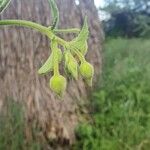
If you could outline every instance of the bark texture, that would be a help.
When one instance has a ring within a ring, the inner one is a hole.
[[[50,54],[49,45],[49,40],[36,31],[21,27],[0,27],[0,105],[2,108],[3,102],[6,98],[10,97],[17,101],[21,102],[25,107],[27,127],[26,131],[26,135],[28,139],[32,138],[31,129],[30,124],[32,127],[33,123],[40,129],[38,136],[59,142],[61,144],[70,144],[75,140],[74,130],[78,122],[82,117],[81,112],[81,108],[83,111],[83,105],[88,101],[87,96],[87,88],[81,78],[77,81],[69,80],[67,90],[64,97],[64,100],[60,100],[50,91],[48,84],[51,74],[44,76],[40,76],[37,74],[37,70]],[[76,5],[75,0],[56,0],[60,11],[60,21],[59,28],[81,27],[85,15],[88,16],[90,31],[90,35],[88,44],[89,46],[89,51],[87,55],[87,60],[95,66],[95,81],[101,69],[101,45],[103,37],[97,11],[92,0],[80,0],[78,5]],[[44,25],[50,25],[50,11],[47,0],[12,0],[11,4],[0,17],[3,19],[22,19],[29,20],[40,23]],[[74,37],[71,35],[60,35],[64,38],[69,40]]]

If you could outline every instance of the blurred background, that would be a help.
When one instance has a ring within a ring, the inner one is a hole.
[[[47,82],[50,76],[42,77],[37,76],[36,70],[46,59],[48,55],[49,41],[38,33],[29,29],[21,28],[0,27],[0,150],[62,150],[70,150],[149,150],[150,144],[150,0],[56,0],[60,11],[60,28],[77,27],[82,27],[84,15],[88,15],[90,34],[88,43],[89,47],[89,51],[86,56],[87,60],[91,62],[94,66],[95,70],[94,84],[93,89],[89,89],[79,77],[79,81],[70,80],[68,84],[68,88],[63,101],[58,100],[56,96],[50,91]],[[0,15],[0,19],[6,19],[10,18],[31,20],[46,25],[50,24],[50,12],[47,3],[42,0],[32,0],[28,2],[24,0],[12,0],[11,4],[4,13]],[[61,37],[70,40],[75,35],[60,35]]]

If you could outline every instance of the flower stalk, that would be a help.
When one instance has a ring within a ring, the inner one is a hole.
[[[66,45],[66,41],[58,37],[54,34],[52,30],[49,29],[49,28],[34,22],[23,20],[0,20],[0,26],[4,25],[9,26],[13,25],[15,26],[19,26],[31,28],[37,30],[41,33],[45,35],[51,40],[55,37],[56,41],[61,45]]]
[[[64,60],[65,58],[65,66],[72,77],[77,80],[78,76],[78,73],[80,73],[85,81],[90,85],[92,85],[92,80],[94,72],[94,70],[93,66],[86,61],[85,56],[88,47],[87,46],[87,41],[89,32],[87,23],[87,19],[85,18],[83,26],[81,30],[77,28],[65,29],[59,29],[57,28],[59,20],[59,14],[57,6],[55,1],[53,0],[48,0],[49,3],[51,7],[53,21],[52,19],[52,25],[47,27],[34,22],[23,20],[0,20],[0,26],[6,25],[7,26],[18,26],[30,28],[38,31],[42,34],[47,36],[51,42],[51,49],[52,51],[50,55],[47,60],[38,71],[38,74],[45,74],[51,71],[53,72],[53,75],[50,80],[50,88],[57,94],[61,96],[64,92],[66,88],[67,82],[66,78],[61,75],[59,71],[59,65],[63,58]],[[76,33],[78,36],[71,41],[67,41],[63,39],[56,35],[58,33],[64,33],[62,34],[71,33]],[[59,45],[63,46],[63,50],[59,49]],[[0,8],[2,8],[1,3],[0,4]],[[77,61],[76,59],[76,55],[78,59]],[[62,56],[64,55],[65,57]]]

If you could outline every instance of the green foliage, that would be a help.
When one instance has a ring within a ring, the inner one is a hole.
[[[54,53],[53,51],[46,61],[38,71],[38,74],[45,74],[51,71],[53,71],[54,67]],[[61,50],[57,48],[56,51],[56,52],[58,56],[58,62],[61,62],[62,58],[62,51]]]
[[[148,11],[149,1],[150,0],[105,0],[105,4],[104,8],[99,8],[102,9],[112,14],[112,13],[123,10],[133,10],[137,11],[144,10]]]
[[[79,51],[79,53],[80,51],[82,55],[85,55],[87,52],[88,46],[87,45],[87,41],[89,33],[87,21],[87,18],[85,18],[84,23],[82,29],[76,38],[74,39],[69,43],[70,47],[70,48],[74,50],[75,49]]]
[[[0,0],[0,12],[1,14],[3,10],[4,11],[7,7],[9,4],[11,0]]]
[[[104,8],[100,8],[110,14],[111,18],[103,22],[104,28],[105,31],[107,36],[113,36],[132,37],[150,37],[150,19],[149,4],[149,0],[107,0],[106,4]]]
[[[38,71],[38,74],[44,74],[49,72],[53,70],[53,52],[46,61]]]
[[[139,14],[135,19],[136,20],[134,20],[137,27],[134,29],[134,32],[138,33],[140,37],[144,37],[149,38],[150,36],[150,16],[144,15]]]
[[[59,11],[56,4],[55,0],[48,0],[48,1],[50,5],[52,17],[53,23],[52,22],[52,27],[50,28],[54,29],[57,28],[59,21]]]
[[[81,149],[86,150],[149,150],[150,142],[150,77],[150,44],[149,40],[134,39],[130,40],[124,39],[111,39],[106,42],[104,52],[103,50],[104,62],[103,71],[101,85],[100,89],[93,93],[91,101],[92,108],[91,113],[91,117],[93,118],[92,123],[83,123],[77,128],[76,133],[78,141],[74,147],[75,150]]]
[[[3,109],[1,112],[0,117],[0,150],[27,150],[25,149],[32,150],[40,150],[41,148],[40,144],[36,141],[33,140],[28,143],[27,142],[25,135],[25,122],[23,110],[22,106],[16,102],[15,102],[11,99],[6,99]]]

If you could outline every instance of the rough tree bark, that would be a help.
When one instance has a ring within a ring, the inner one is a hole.
[[[21,27],[0,27],[0,106],[2,106],[4,100],[8,97],[10,97],[17,101],[20,101],[25,107],[27,127],[26,131],[26,135],[29,139],[33,137],[30,130],[30,125],[34,123],[41,129],[40,136],[59,142],[60,144],[66,142],[71,143],[75,140],[74,130],[79,120],[81,119],[80,110],[87,101],[87,88],[80,78],[79,81],[74,81],[70,80],[63,100],[58,100],[56,96],[50,91],[48,84],[51,74],[44,76],[38,76],[37,71],[41,64],[45,61],[49,54],[49,42],[47,38],[36,31],[35,31]],[[102,33],[97,11],[92,0],[79,0],[80,4],[76,5],[74,0],[57,0],[58,5],[60,12],[60,22],[59,27],[63,28],[74,27],[81,27],[85,15],[88,16],[90,31],[90,36],[88,44],[89,46],[89,51],[86,58],[95,66],[95,82],[97,77],[100,72],[101,64],[101,57],[100,53],[101,49]],[[46,25],[50,25],[50,11],[48,5],[47,0],[12,0],[12,2],[8,9],[1,15],[1,19],[22,19],[31,20]],[[73,35],[66,35],[62,37],[66,39],[71,39]]]

